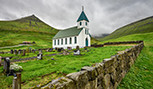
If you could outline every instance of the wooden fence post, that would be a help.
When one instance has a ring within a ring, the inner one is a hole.
[[[17,77],[14,77],[13,80],[13,85],[12,89],[17,89]]]
[[[21,89],[21,73],[16,73],[17,77],[14,77],[13,81],[13,85],[12,89]]]

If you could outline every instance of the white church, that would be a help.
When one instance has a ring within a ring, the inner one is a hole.
[[[53,44],[52,43],[53,48],[62,48],[67,49],[69,47],[73,48],[72,49],[77,47],[75,46],[79,46],[81,48],[86,47],[91,45],[91,38],[89,32],[89,21],[82,7],[82,11],[77,21],[77,26],[69,28],[62,30],[61,30],[54,36],[52,40]]]

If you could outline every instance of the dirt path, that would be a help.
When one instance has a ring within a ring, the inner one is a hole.
[[[23,46],[27,45],[25,46],[32,46],[29,44],[20,44],[18,45],[10,46],[0,47],[0,49],[9,48],[18,47]]]

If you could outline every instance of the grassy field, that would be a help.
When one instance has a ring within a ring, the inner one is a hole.
[[[126,36],[115,39],[109,40],[104,42],[115,41],[113,42],[118,41],[128,41],[139,40],[143,40],[145,45],[145,46],[139,56],[136,60],[135,63],[122,81],[118,87],[118,89],[153,89],[153,75],[152,77],[153,71],[153,31],[152,33],[136,34]]]
[[[114,31],[114,32],[107,36],[103,38],[98,39],[101,41],[105,41],[111,39],[113,39],[128,35],[135,34],[144,33],[153,32],[153,16],[151,17],[150,17],[137,21],[122,27]]]
[[[44,83],[44,79],[41,79],[40,77],[47,74],[51,73],[55,73],[53,74],[57,76],[52,76],[48,77],[48,81],[52,81],[50,80],[49,79],[54,79],[54,78],[62,76],[64,74],[66,74],[78,71],[84,66],[90,66],[94,64],[94,63],[101,62],[105,58],[109,58],[113,55],[114,55],[119,51],[124,50],[131,47],[132,46],[122,46],[116,47],[118,46],[112,47],[114,46],[107,46],[109,47],[95,48],[88,48],[89,51],[87,52],[82,49],[81,54],[83,55],[79,56],[74,56],[73,54],[69,55],[59,55],[47,57],[43,57],[45,58],[42,60],[34,60],[23,62],[19,62],[18,64],[22,66],[24,71],[22,73],[22,82],[24,82],[23,87],[32,87],[40,83]],[[1,80],[0,86],[1,88],[5,88],[12,85],[12,77],[7,77],[2,74],[2,68],[4,67],[0,67],[0,82]],[[56,60],[51,60],[51,58],[53,58]],[[33,83],[32,82],[32,81],[38,81]]]

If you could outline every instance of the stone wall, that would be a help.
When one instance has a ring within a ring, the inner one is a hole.
[[[130,68],[134,63],[134,62],[138,56],[142,49],[144,45],[145,44],[141,41],[138,45],[134,46],[129,49],[127,49],[121,52],[117,52],[119,53],[115,55],[108,59],[104,59],[103,62],[95,64],[95,66],[90,66],[92,67],[86,66],[81,69],[81,71],[73,73],[68,74],[66,77],[61,77],[55,80],[54,80],[45,86],[44,87],[40,87],[42,88],[49,89],[47,88],[56,89],[116,89],[119,84],[124,77],[127,72],[128,72]]]

